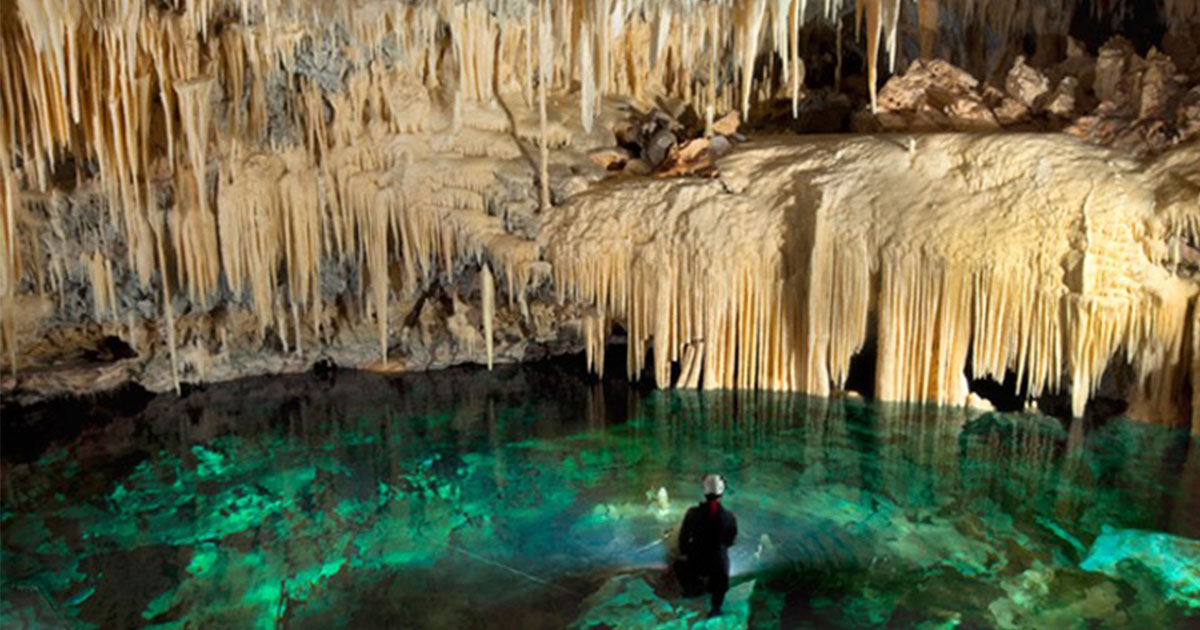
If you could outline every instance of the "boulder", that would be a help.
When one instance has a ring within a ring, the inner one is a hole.
[[[1040,109],[1043,97],[1050,93],[1050,83],[1048,78],[1039,71],[1026,64],[1024,56],[1018,56],[1008,74],[1005,83],[1005,88],[1008,94],[1028,108],[1035,111]]]
[[[623,169],[632,156],[626,149],[619,147],[607,147],[591,151],[588,155],[589,160],[597,166],[607,171],[613,171]]]
[[[644,157],[652,166],[657,166],[663,163],[670,151],[676,144],[678,140],[675,134],[665,128],[655,133],[650,139],[645,148]]]
[[[1044,109],[1051,114],[1065,118],[1073,117],[1076,111],[1077,96],[1079,81],[1075,76],[1067,76],[1062,78],[1054,92],[1049,97]]]
[[[1146,58],[1147,69],[1142,73],[1141,82],[1139,117],[1144,118],[1162,115],[1165,111],[1169,101],[1179,90],[1174,80],[1176,73],[1176,68],[1171,58],[1155,49],[1151,49]]]
[[[1108,40],[1101,48],[1096,63],[1093,90],[1099,100],[1118,102],[1123,98],[1121,88],[1126,71],[1130,64],[1130,59],[1136,55],[1131,43],[1123,38],[1118,37]]]
[[[738,111],[734,110],[717,120],[713,122],[712,129],[713,133],[728,136],[736,134],[740,125],[740,115]]]

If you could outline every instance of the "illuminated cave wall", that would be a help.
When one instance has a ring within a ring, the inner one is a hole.
[[[1010,369],[1032,397],[1070,385],[1072,412],[1079,416],[1113,359],[1126,358],[1136,371],[1138,415],[1169,420],[1185,415],[1190,403],[1180,397],[1187,372],[1184,341],[1197,283],[1174,274],[1167,235],[1196,230],[1198,178],[1183,180],[1184,169],[1170,169],[1174,179],[1161,184],[1162,172],[1078,142],[1042,135],[936,135],[902,138],[872,136],[797,138],[758,143],[725,160],[720,181],[665,179],[650,183],[628,180],[587,192],[549,216],[543,236],[559,289],[574,300],[597,304],[588,347],[601,364],[608,319],[620,320],[628,330],[629,371],[641,372],[652,339],[655,381],[666,387],[672,361],[683,361],[678,384],[708,388],[764,388],[827,395],[847,381],[851,360],[871,335],[878,340],[875,393],[884,400],[925,400],[960,406],[969,396],[966,372],[1003,380]],[[1200,147],[1190,146],[1163,161],[1200,163]],[[1173,206],[1160,200],[1181,185],[1189,195]],[[629,212],[640,201],[649,211]]]
[[[827,145],[824,163],[796,148],[773,160],[752,147],[721,162],[718,184],[622,177],[615,192],[587,154],[608,145],[632,107],[693,111],[709,134],[729,111],[753,123],[757,105],[779,100],[798,113],[806,94],[806,30],[840,24],[838,40],[858,41],[865,51],[869,110],[878,106],[878,87],[911,43],[930,56],[969,25],[994,38],[998,56],[1027,34],[1063,39],[1080,7],[1073,2],[838,0],[442,2],[20,0],[0,6],[0,181],[3,187],[0,287],[5,387],[83,388],[45,375],[63,369],[65,349],[117,337],[151,367],[85,371],[88,388],[135,378],[157,390],[184,382],[302,368],[324,354],[351,366],[406,369],[469,360],[520,359],[511,339],[524,335],[587,350],[598,368],[611,322],[631,331],[629,370],[639,372],[649,345],[657,347],[655,377],[666,385],[672,360],[681,362],[684,385],[791,388],[823,394],[843,384],[849,360],[870,333],[880,339],[877,391],[883,398],[962,403],[966,392],[961,369],[970,354],[975,375],[1017,371],[1031,394],[1070,386],[1076,414],[1114,360],[1133,365],[1141,415],[1176,419],[1188,413],[1187,384],[1197,393],[1194,278],[1178,273],[1179,243],[1197,241],[1195,150],[1181,149],[1148,164],[1071,147],[1095,190],[1075,190],[1068,166],[1040,179],[1036,138],[995,149],[1028,159],[998,169],[984,163],[993,156],[943,145],[932,154],[961,160],[962,185],[951,199],[937,190],[945,176],[935,165],[905,175],[914,147]],[[678,195],[732,185],[747,194],[732,204],[759,203],[740,226],[717,216],[670,243],[654,226],[680,211]],[[994,225],[1055,244],[1023,249],[1020,238],[996,247],[987,235],[958,240],[944,213],[969,207],[965,225]],[[468,349],[413,361],[398,338],[416,328],[426,338],[436,323]],[[1164,20],[1181,24],[1200,21],[1198,2],[1172,0],[1159,4]],[[1022,198],[1016,209],[971,200],[1001,171],[999,199]],[[437,311],[427,292],[433,281],[455,286]],[[1121,15],[1127,2],[1091,3],[1097,15]],[[1028,173],[1037,187],[1061,182],[1073,192],[1029,191]],[[912,221],[894,221],[882,211],[903,204]],[[1092,204],[1113,223],[1093,225]],[[888,196],[912,187],[899,205]],[[790,160],[810,161],[805,175]]]

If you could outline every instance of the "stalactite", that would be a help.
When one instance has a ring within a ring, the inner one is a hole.
[[[15,218],[17,207],[15,182],[8,163],[7,153],[0,153],[0,213],[3,219],[4,232],[0,241],[0,304],[4,313],[0,316],[0,353],[7,352],[11,374],[15,377],[18,369],[18,343],[16,325],[16,309],[15,298],[21,273],[15,227]]]
[[[98,251],[89,256],[85,254],[81,256],[80,266],[86,268],[88,272],[93,301],[93,315],[96,321],[105,321],[116,315],[117,299],[113,285],[111,264],[107,257]]]
[[[591,23],[586,21],[581,25],[580,66],[579,72],[581,87],[580,94],[581,116],[582,124],[585,131],[590,134],[592,130],[596,100],[593,71],[593,65]]]
[[[1192,319],[1190,332],[1192,341],[1191,387],[1192,391],[1192,414],[1191,431],[1192,435],[1200,437],[1200,298],[1192,302]],[[1193,446],[1193,451],[1198,447]]]
[[[160,227],[154,231],[160,281],[162,305],[164,316],[171,372],[172,384],[177,395],[181,392],[180,386],[174,310],[171,298],[170,284],[167,269],[162,233],[161,220]]]
[[[791,61],[789,71],[789,78],[791,85],[791,92],[793,117],[798,117],[801,90],[805,80],[805,65],[799,54],[798,38],[799,34],[799,24],[806,11],[807,5],[806,0],[792,0],[789,11],[790,27],[788,31],[789,53]]]
[[[547,128],[547,98],[548,84],[552,71],[552,47],[550,23],[550,5],[548,0],[540,0],[538,18],[538,44],[539,48],[538,71],[539,147],[540,210],[545,211],[550,207],[549,170],[549,146]]]
[[[715,116],[737,108],[747,120],[754,99],[787,93],[798,116],[805,75],[797,35],[810,17],[807,0],[770,0],[433,3],[323,2],[304,9],[277,0],[203,0],[162,6],[142,1],[19,0],[0,6],[0,220],[0,299],[11,305],[24,283],[54,295],[69,290],[72,267],[82,264],[90,280],[96,317],[117,317],[114,278],[129,270],[146,289],[159,278],[174,375],[178,379],[173,302],[182,293],[197,307],[207,307],[224,280],[236,302],[252,312],[261,338],[270,330],[298,353],[323,327],[322,263],[362,266],[360,316],[376,320],[381,356],[389,352],[389,302],[437,273],[451,274],[459,259],[485,260],[508,284],[509,301],[521,301],[537,246],[506,232],[484,192],[497,178],[493,162],[521,158],[521,142],[538,144],[539,207],[550,208],[550,145],[563,147],[604,119],[605,95],[677,96],[703,113],[709,133]],[[1179,300],[1132,300],[1129,286],[1105,284],[1138,257],[1133,248],[1107,259],[1094,244],[1135,238],[1113,225],[1094,222],[1089,208],[1077,225],[1086,244],[1077,284],[1053,286],[1031,264],[954,267],[946,251],[881,251],[879,234],[827,238],[834,230],[823,216],[811,220],[821,237],[785,255],[763,250],[713,263],[695,243],[675,242],[650,256],[627,243],[590,254],[558,254],[554,271],[558,289],[596,307],[585,326],[593,370],[603,367],[604,340],[614,320],[629,326],[628,366],[640,373],[654,344],[654,380],[666,385],[673,362],[681,363],[681,385],[830,391],[846,381],[850,359],[872,333],[882,341],[878,388],[888,398],[957,402],[966,390],[960,374],[968,359],[975,374],[1002,376],[1011,368],[1030,393],[1071,386],[1078,411],[1107,363],[1129,351],[1150,405],[1187,377],[1162,365],[1187,362]],[[856,0],[857,29],[865,27],[873,104],[882,54],[894,69],[904,11],[915,10],[923,56],[936,52],[939,15],[951,13],[1005,35],[1032,28],[1066,29],[1029,0],[1006,3],[967,0]],[[124,238],[124,251],[40,252],[37,239],[23,239],[22,207],[54,187],[51,174],[67,159],[94,167],[113,222]],[[345,69],[326,74],[296,67],[296,50],[317,50],[325,37],[344,47]],[[1195,239],[1200,226],[1195,206],[1180,203],[1160,218],[1169,232]],[[827,0],[811,9],[838,24],[839,77],[844,0]],[[16,324],[5,318],[0,341],[16,368]],[[1197,2],[1170,0],[1164,10],[1180,19],[1197,17]],[[564,97],[579,98],[579,120],[557,118]],[[500,96],[520,93],[512,120],[493,106]],[[298,85],[281,105],[271,100],[278,85]],[[442,125],[446,97],[453,99],[453,125]],[[156,200],[173,191],[174,205],[162,215]],[[1038,224],[1050,235],[1063,226]],[[882,323],[868,331],[872,311]],[[775,237],[760,231],[756,244]]]
[[[480,277],[480,282],[482,313],[488,371],[492,370],[494,359],[494,329],[495,307],[495,292],[493,275],[489,266],[485,263],[481,268]]]
[[[929,59],[933,57],[938,35],[939,5],[939,0],[919,0],[918,7],[918,23],[920,31],[920,45],[922,58]]]
[[[789,389],[824,395],[845,384],[851,360],[866,342],[872,311],[877,322],[876,394],[883,399],[962,404],[967,398],[966,363],[976,377],[1002,380],[1011,369],[1030,396],[1070,386],[1074,413],[1079,416],[1110,362],[1126,355],[1139,376],[1147,405],[1169,414],[1176,406],[1188,306],[1197,289],[1194,283],[1176,279],[1147,254],[1146,235],[1138,226],[1157,213],[1153,182],[1162,174],[1085,146],[1029,136],[976,139],[937,135],[902,148],[878,139],[830,140],[768,145],[724,163],[723,184],[645,184],[611,187],[568,204],[547,221],[542,237],[561,299],[581,302],[600,311],[590,322],[616,321],[627,329],[629,374],[639,374],[653,341],[656,379],[662,384],[672,361],[682,361],[678,383],[706,388]],[[1047,161],[1045,186],[1057,192],[1051,205],[1022,183],[1019,154]],[[1008,213],[982,225],[966,217],[989,215],[992,202],[970,182],[978,180],[1001,192]],[[603,327],[585,324],[590,351],[602,348]],[[872,209],[874,203],[896,204],[902,198],[904,208]],[[940,182],[936,189],[925,188],[926,175]]]
[[[755,83],[753,79],[760,42],[763,24],[767,11],[766,0],[748,0],[748,4],[739,15],[742,22],[742,32],[739,40],[741,72],[741,110],[743,119],[749,119],[750,101],[750,94]]]

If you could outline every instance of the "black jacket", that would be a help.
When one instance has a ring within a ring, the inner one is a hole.
[[[689,509],[685,516],[680,535],[680,552],[688,557],[689,562],[710,570],[718,569],[728,573],[729,569],[728,547],[732,545],[737,535],[737,522],[733,514],[718,504],[717,512],[713,514],[707,502],[703,502]]]

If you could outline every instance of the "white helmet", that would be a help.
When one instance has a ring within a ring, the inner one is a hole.
[[[705,496],[713,495],[718,496],[723,495],[725,488],[725,481],[720,475],[714,474],[710,474],[704,477],[702,484]]]

